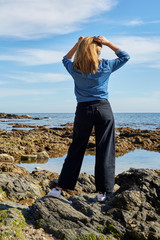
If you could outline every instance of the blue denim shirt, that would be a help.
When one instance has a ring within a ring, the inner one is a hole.
[[[108,99],[108,84],[109,78],[111,73],[115,71],[121,67],[128,61],[130,57],[126,52],[119,49],[114,53],[118,56],[118,58],[111,60],[102,59],[102,60],[99,65],[99,67],[96,73],[94,74],[86,74],[82,75],[80,71],[78,71],[74,70],[72,60],[64,56],[62,61],[67,70],[70,74],[74,80],[75,88],[75,93],[77,101],[78,102],[84,102],[97,100]]]

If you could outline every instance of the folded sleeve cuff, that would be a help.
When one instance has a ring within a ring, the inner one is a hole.
[[[115,54],[117,55],[118,54],[122,52],[123,51],[119,48],[120,49],[116,50]]]

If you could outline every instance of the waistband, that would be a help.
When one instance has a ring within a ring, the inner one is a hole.
[[[110,102],[106,99],[101,99],[103,100],[97,100],[84,102],[80,102],[76,105],[79,106],[87,106],[99,103],[103,103]]]

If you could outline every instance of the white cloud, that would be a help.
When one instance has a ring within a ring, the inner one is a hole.
[[[122,22],[123,23],[120,22],[121,25],[130,26],[138,26],[148,24],[156,24],[160,23],[160,20],[148,21],[144,21],[136,19],[134,19],[134,20]]]
[[[150,37],[128,36],[117,36],[115,37],[111,37],[109,40],[113,42],[118,45],[121,49],[125,50],[130,54],[131,58],[129,62],[129,64],[140,64],[144,65],[145,63],[146,67],[155,68],[159,69],[160,67],[160,37]],[[20,63],[20,64],[30,66],[37,65],[52,64],[57,63],[62,61],[62,57],[67,53],[65,52],[52,50],[40,49],[21,49],[17,50],[12,50],[11,53],[5,55],[3,54],[0,55],[0,61],[14,61]],[[115,58],[115,54],[112,51],[105,47],[103,47],[101,57],[104,58]],[[56,76],[57,75],[55,75],[54,80]]]
[[[130,54],[131,58],[129,62],[129,64],[138,64],[139,68],[141,65],[139,64],[145,64],[146,67],[155,68],[160,68],[160,37],[146,37],[128,36],[117,36],[109,40],[113,41],[116,44],[122,49],[126,51]],[[106,54],[106,48],[104,48],[103,51],[102,57],[107,57],[105,56],[112,58],[116,56],[110,51],[108,49]]]
[[[62,57],[67,53],[65,53],[61,51],[48,50],[40,49],[19,49],[17,50],[11,51],[11,53],[9,54],[0,54],[0,61],[13,61],[18,62],[24,65],[30,65],[28,66],[35,65],[49,64],[56,63],[62,61]]]
[[[143,25],[145,23],[143,21],[139,20],[131,20],[133,21],[129,21],[125,23],[124,24],[124,25],[129,26]]]
[[[53,91],[49,90],[38,90],[22,89],[0,89],[0,97],[15,96],[28,96],[32,95],[30,96],[35,95],[44,95],[53,94]]]
[[[49,82],[47,83],[61,82],[65,81],[71,78],[70,75],[66,74],[47,73],[43,73],[27,72],[19,72],[16,74],[6,75],[7,78],[11,79],[18,80],[30,83],[38,83]]]
[[[0,0],[0,19],[1,25],[0,32],[0,36],[4,36],[17,37],[27,39],[43,37],[53,34],[63,34],[75,31],[80,27],[80,24],[86,21],[90,18],[95,16],[103,12],[108,11],[117,3],[117,0],[80,0],[82,1],[76,0],[26,0]]]

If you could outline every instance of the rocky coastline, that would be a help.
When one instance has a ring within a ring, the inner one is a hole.
[[[46,126],[36,127],[30,130],[26,130],[18,129],[18,125],[14,124],[15,128],[11,132],[7,132],[0,130],[0,239],[25,240],[55,239],[56,240],[96,240],[100,239],[113,240],[160,240],[160,170],[144,169],[130,169],[117,175],[115,179],[114,196],[102,203],[97,202],[93,175],[89,175],[85,173],[81,173],[74,191],[63,190],[61,199],[59,199],[46,195],[52,188],[56,186],[59,174],[44,170],[30,172],[16,164],[22,161],[31,163],[36,161],[47,162],[49,157],[56,157],[63,156],[67,151],[72,139],[72,133],[73,123],[66,124],[57,128],[47,128]],[[143,130],[128,128],[116,128],[116,156],[121,156],[137,148],[160,152],[160,131]],[[86,153],[95,154],[95,136],[93,130],[88,144]]]
[[[30,155],[35,152],[46,151],[50,157],[57,157],[64,156],[67,152],[69,146],[72,140],[72,125],[70,124],[69,126],[67,125],[61,127],[53,128],[47,128],[46,126],[42,126],[29,130],[18,129],[14,129],[10,132],[5,132],[0,129],[0,154],[8,154],[14,157],[16,162],[19,162],[22,155]],[[115,137],[116,135],[116,156],[121,156],[129,152],[139,148],[151,151],[155,151],[160,152],[160,130],[153,131],[151,130],[144,130],[128,128],[116,128]],[[88,143],[86,153],[95,154],[95,135],[93,130]]]
[[[20,115],[14,114],[0,113],[0,118],[11,119],[24,119],[29,118],[27,119],[32,119],[32,117],[28,115]]]

